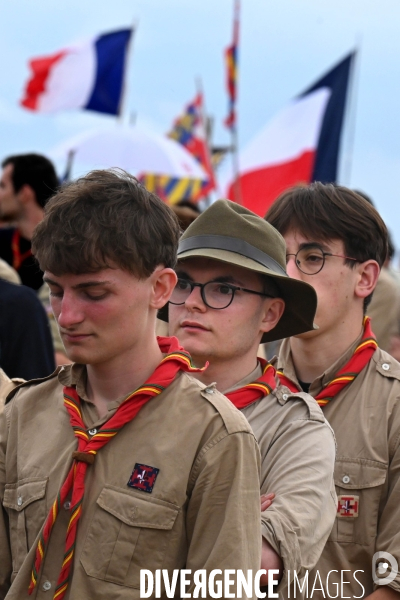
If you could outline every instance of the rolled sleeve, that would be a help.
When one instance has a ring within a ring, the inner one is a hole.
[[[284,566],[284,573],[279,588],[280,593],[286,588],[288,581],[288,571],[296,571],[298,577],[305,575],[306,570],[311,570],[318,561],[333,525],[336,513],[336,497],[333,480],[335,456],[335,442],[333,432],[325,422],[303,419],[298,419],[287,424],[281,428],[268,453],[268,460],[263,462],[261,493],[275,492],[275,498],[272,506],[262,513],[262,534],[282,559]]]

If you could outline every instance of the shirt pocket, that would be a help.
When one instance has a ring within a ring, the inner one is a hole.
[[[46,518],[46,503],[45,499],[46,489],[48,479],[32,478],[27,478],[13,484],[6,484],[4,492],[3,505],[7,510],[9,516],[10,532],[10,540],[14,573],[18,571],[22,564],[29,550],[33,544]]]
[[[176,505],[154,498],[141,498],[111,487],[105,487],[99,495],[80,558],[81,563],[87,575],[102,580],[134,588],[140,588],[140,569],[154,570],[162,568],[166,551],[171,538],[172,530],[180,509]]]
[[[347,458],[341,458],[336,460],[334,478],[338,502],[336,518],[329,541],[345,542],[369,545],[377,534],[379,507],[383,488],[387,475],[387,465],[373,460],[359,458],[355,459]]]

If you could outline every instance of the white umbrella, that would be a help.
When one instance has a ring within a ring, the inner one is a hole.
[[[104,168],[119,167],[137,176],[146,173],[177,178],[186,178],[207,180],[207,175],[201,166],[195,159],[182,145],[171,139],[147,130],[137,126],[131,127],[116,126],[115,128],[88,131],[64,141],[50,151],[50,154],[54,160],[67,160],[68,156],[73,152],[73,162],[91,168]]]

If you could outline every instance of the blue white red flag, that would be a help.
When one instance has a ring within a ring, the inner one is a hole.
[[[355,58],[354,52],[343,60],[313,85],[283,108],[247,146],[239,155],[240,172],[239,176],[242,204],[263,217],[269,207],[281,192],[293,185],[315,181],[336,182],[337,178],[339,153],[350,74]],[[220,183],[230,199],[234,200],[234,181],[227,175]]]
[[[238,55],[239,33],[239,15],[240,7],[239,0],[235,0],[234,20],[233,43],[225,50],[226,72],[226,84],[229,100],[228,115],[224,121],[224,124],[229,128],[233,130],[236,126],[236,107],[237,93],[238,71]]]
[[[40,112],[55,112],[60,110],[77,108],[117,115],[119,113],[123,91],[125,68],[130,40],[133,32],[131,28],[104,34],[78,44],[73,45],[52,55],[36,58],[29,61],[31,75],[26,85],[21,105],[30,110]]]

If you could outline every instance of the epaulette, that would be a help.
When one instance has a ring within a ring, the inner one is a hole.
[[[32,385],[36,385],[43,382],[50,380],[57,376],[60,371],[62,367],[58,366],[54,372],[46,377],[34,379],[22,382],[16,387],[12,390],[10,392],[6,397],[5,404],[9,403],[15,395],[20,389],[24,387],[28,387]]]

